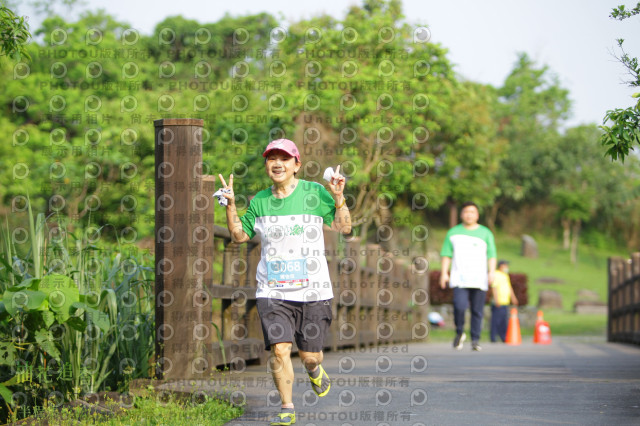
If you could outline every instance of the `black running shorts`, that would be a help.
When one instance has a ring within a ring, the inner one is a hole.
[[[325,337],[332,321],[332,299],[309,302],[298,302],[267,298],[257,298],[257,307],[261,322],[266,350],[270,350],[272,344],[283,342],[296,342],[298,349],[310,352],[319,352],[323,350]]]

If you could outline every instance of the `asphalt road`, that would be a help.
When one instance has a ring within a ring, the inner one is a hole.
[[[640,347],[606,343],[603,338],[555,337],[551,345],[536,345],[526,342],[518,346],[484,343],[482,352],[473,352],[467,343],[462,351],[454,351],[448,343],[413,343],[325,353],[323,365],[333,380],[331,392],[325,398],[317,398],[311,389],[297,357],[293,360],[296,370],[294,393],[298,425],[368,425],[405,425],[409,426],[451,424],[472,425],[551,424],[583,425],[608,424],[640,424]],[[247,402],[245,416],[226,423],[231,426],[264,425],[279,409],[279,399],[265,366],[249,366],[243,373],[230,373],[223,386],[233,392],[233,400]]]

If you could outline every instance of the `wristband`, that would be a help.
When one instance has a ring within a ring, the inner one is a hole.
[[[346,198],[343,197],[343,201],[342,202],[339,206],[335,204],[334,205],[336,209],[339,209],[344,206],[346,202]]]

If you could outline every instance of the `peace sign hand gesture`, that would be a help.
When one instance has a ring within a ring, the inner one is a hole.
[[[223,193],[223,196],[227,199],[228,205],[227,203],[227,208],[231,206],[235,206],[235,196],[233,188],[233,174],[230,174],[229,178],[229,182],[228,186],[227,183],[221,174],[219,174],[219,178],[223,186],[223,189],[226,189],[228,192]]]
[[[335,170],[329,181],[329,188],[332,194],[336,197],[342,196],[345,186],[346,180],[344,176],[339,173],[340,169],[340,165],[338,165]]]

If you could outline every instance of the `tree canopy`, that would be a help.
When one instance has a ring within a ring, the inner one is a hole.
[[[451,207],[467,200],[477,202],[491,227],[501,223],[511,214],[532,205],[549,207],[557,230],[563,230],[566,218],[580,219],[581,227],[615,235],[621,224],[616,219],[616,208],[637,209],[635,159],[620,168],[593,160],[592,139],[600,136],[599,129],[563,129],[570,110],[569,95],[547,66],[534,63],[525,53],[518,55],[511,73],[500,88],[463,80],[453,70],[446,47],[431,41],[428,25],[404,18],[399,1],[370,0],[350,8],[342,19],[322,15],[284,25],[271,15],[227,16],[210,24],[173,15],[158,23],[152,35],[146,36],[101,11],[84,13],[74,23],[58,15],[49,16],[35,32],[36,40],[22,44],[32,60],[0,58],[0,122],[9,140],[0,146],[0,197],[5,213],[22,209],[27,193],[40,210],[63,215],[81,228],[89,222],[115,230],[115,235],[134,232],[138,239],[153,236],[154,146],[153,119],[172,117],[202,118],[205,123],[203,146],[206,174],[234,174],[241,209],[250,197],[269,183],[264,173],[261,152],[270,140],[283,136],[295,140],[302,152],[302,178],[319,181],[324,167],[340,164],[347,177],[347,201],[353,213],[356,233],[375,240],[379,228],[413,228],[445,221]],[[615,179],[626,183],[602,198],[600,188],[614,186]],[[581,164],[590,164],[588,171],[575,169]]]

